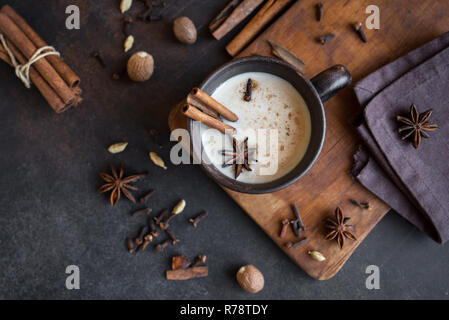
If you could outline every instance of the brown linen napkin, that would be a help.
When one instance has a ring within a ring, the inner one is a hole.
[[[365,78],[355,85],[354,89],[361,106],[365,108],[365,122],[359,126],[358,130],[369,152],[361,148],[354,157],[355,161],[353,175],[367,188],[387,203],[400,214],[435,240],[442,243],[449,240],[449,85],[449,32],[385,66]],[[419,149],[415,150],[409,141],[402,141],[397,130],[399,126],[395,119],[397,114],[408,115],[409,108],[412,103],[416,104],[420,112],[433,108],[431,120],[439,125],[440,129],[430,133],[430,139],[423,139]]]

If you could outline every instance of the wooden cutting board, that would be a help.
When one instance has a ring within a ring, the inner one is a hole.
[[[308,173],[296,183],[285,189],[274,193],[262,195],[247,195],[223,188],[293,261],[312,277],[321,280],[328,279],[335,275],[371,230],[389,210],[388,206],[350,177],[349,172],[353,163],[353,156],[360,142],[351,124],[361,111],[351,88],[347,88],[325,104],[327,123],[326,137],[323,149],[317,161]],[[356,21],[364,22],[367,16],[364,9],[374,2],[369,0],[324,1],[323,18],[321,22],[316,21],[315,0],[299,0],[292,7],[246,49],[240,56],[256,54],[270,56],[270,47],[265,40],[271,40],[288,49],[302,59],[307,64],[303,72],[308,78],[335,64],[344,64],[352,74],[354,83],[383,65],[447,31],[449,25],[448,4],[444,1],[401,0],[376,2],[380,10],[380,30],[365,30],[369,43],[362,43],[352,26]],[[359,241],[347,240],[343,249],[338,248],[336,242],[323,240],[326,231],[323,222],[326,217],[332,217],[337,206],[341,207],[345,215],[351,217],[351,223],[356,226],[355,233]],[[290,208],[291,203],[297,204],[306,228],[307,244],[293,249],[285,249],[285,242],[296,240],[290,230],[284,239],[279,239],[280,221],[285,218],[294,218]],[[173,112],[169,120],[170,128],[182,127],[186,121]],[[308,250],[318,250],[328,259],[318,263],[307,255]],[[350,199],[369,202],[372,209],[363,211],[350,203]],[[315,38],[327,33],[334,33],[336,37],[324,45],[319,44]]]

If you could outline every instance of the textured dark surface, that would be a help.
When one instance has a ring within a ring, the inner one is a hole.
[[[156,62],[155,75],[145,84],[133,84],[127,80],[116,82],[110,80],[110,74],[119,70],[127,57],[122,51],[123,38],[117,1],[55,1],[16,0],[8,2],[50,43],[56,45],[83,80],[85,102],[77,109],[56,116],[34,89],[29,91],[17,80],[8,66],[0,63],[0,165],[0,298],[81,299],[97,298],[144,299],[319,299],[334,298],[338,299],[449,298],[449,254],[447,247],[436,244],[395,213],[388,214],[369,235],[338,274],[330,280],[322,282],[311,279],[285,256],[277,247],[227,195],[195,165],[176,166],[169,164],[167,172],[150,163],[147,153],[151,150],[159,152],[166,160],[169,156],[167,117],[169,109],[216,67],[229,60],[223,49],[230,36],[217,43],[207,32],[207,23],[224,5],[227,1],[167,0],[167,7],[163,9],[164,21],[146,25],[135,25],[132,32],[136,37],[135,51],[141,49],[152,53]],[[149,202],[155,211],[172,205],[182,198],[187,200],[187,208],[172,228],[183,242],[160,255],[153,250],[130,256],[125,249],[124,238],[135,234],[145,217],[130,218],[129,213],[138,207],[123,199],[116,208],[109,207],[106,196],[95,193],[101,182],[97,172],[107,170],[108,163],[126,163],[130,173],[149,171],[149,178],[138,183],[143,193],[151,187],[157,190]],[[169,282],[164,279],[164,272],[169,266],[169,256],[181,252],[191,257],[201,252],[209,256],[210,277],[182,282]],[[257,295],[251,295],[241,290],[233,277],[239,266],[247,263],[255,264],[265,274],[265,289]],[[190,16],[199,29],[199,39],[196,45],[187,46],[177,43],[171,31],[171,19],[181,15]],[[81,31],[65,30],[65,6],[76,3],[81,9]],[[65,287],[65,268],[71,264],[79,265],[81,272],[81,289],[69,291]],[[381,274],[381,290],[365,289],[366,267],[372,264],[379,266]],[[152,142],[146,130],[157,127],[164,135],[164,147],[161,151]],[[127,141],[131,144],[124,153],[112,156],[106,150],[108,145],[118,141]],[[202,209],[210,210],[209,216],[195,229],[186,221]],[[100,49],[108,60],[108,67],[104,70],[89,54]],[[139,12],[141,6],[137,1],[133,11]]]

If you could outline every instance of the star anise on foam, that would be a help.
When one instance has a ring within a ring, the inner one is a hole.
[[[133,190],[137,192],[138,188],[129,184],[139,180],[147,175],[146,173],[133,175],[127,177],[123,177],[124,173],[124,166],[122,165],[118,174],[116,170],[111,164],[111,169],[112,175],[104,173],[100,173],[100,176],[106,183],[99,188],[98,191],[100,193],[111,191],[110,198],[110,202],[112,206],[115,206],[118,202],[122,193],[131,201],[134,203],[137,201],[135,199],[128,190]]]
[[[402,137],[402,141],[412,136],[413,140],[413,146],[417,149],[421,141],[421,137],[427,138],[430,136],[424,131],[433,131],[439,128],[439,126],[428,121],[432,113],[432,108],[420,114],[419,115],[418,110],[415,104],[412,104],[410,108],[410,119],[402,116],[397,116],[396,120],[406,125],[401,126],[398,130]]]
[[[343,247],[345,238],[353,240],[357,240],[354,234],[352,233],[354,228],[352,225],[348,225],[347,222],[351,219],[348,217],[344,217],[341,208],[337,207],[335,211],[335,220],[328,218],[326,219],[326,223],[325,227],[329,229],[329,233],[325,236],[324,240],[336,240],[341,249]]]
[[[236,180],[243,170],[244,169],[248,171],[253,171],[250,167],[249,161],[251,155],[255,154],[255,148],[248,148],[248,137],[246,137],[242,143],[238,143],[234,137],[233,140],[233,150],[223,150],[219,151],[224,157],[228,157],[228,159],[225,159],[222,167],[224,168],[228,166],[235,165],[235,178]]]

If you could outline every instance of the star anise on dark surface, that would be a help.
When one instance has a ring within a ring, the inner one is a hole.
[[[249,158],[250,154],[254,153],[255,149],[248,149],[248,137],[246,137],[242,143],[238,143],[234,137],[233,140],[233,150],[221,150],[220,152],[224,157],[228,157],[228,159],[225,159],[222,166],[223,168],[228,166],[235,165],[235,178],[236,180],[243,170],[244,169],[248,171],[252,171],[249,164]]]
[[[347,238],[353,240],[357,240],[354,234],[352,233],[354,228],[352,225],[348,225],[347,222],[351,219],[348,217],[344,217],[341,208],[337,207],[335,211],[335,220],[328,218],[326,219],[326,223],[325,227],[329,229],[329,233],[325,236],[324,240],[336,240],[341,249],[344,244],[344,239]]]
[[[420,114],[419,115],[418,110],[415,104],[412,104],[410,108],[410,119],[402,116],[397,116],[396,120],[406,125],[401,126],[398,130],[403,140],[412,137],[413,141],[413,147],[418,148],[421,141],[421,137],[427,138],[430,136],[424,131],[433,131],[439,128],[439,126],[428,121],[432,113],[432,108]]]
[[[123,177],[124,173],[124,166],[122,165],[118,174],[116,170],[111,164],[112,175],[104,173],[100,173],[100,176],[106,183],[99,188],[98,191],[100,193],[111,191],[110,198],[110,202],[112,206],[115,206],[118,202],[122,193],[131,201],[134,203],[137,201],[135,199],[128,190],[133,190],[137,192],[138,188],[129,184],[139,180],[147,175],[146,173],[133,175],[127,177]]]

